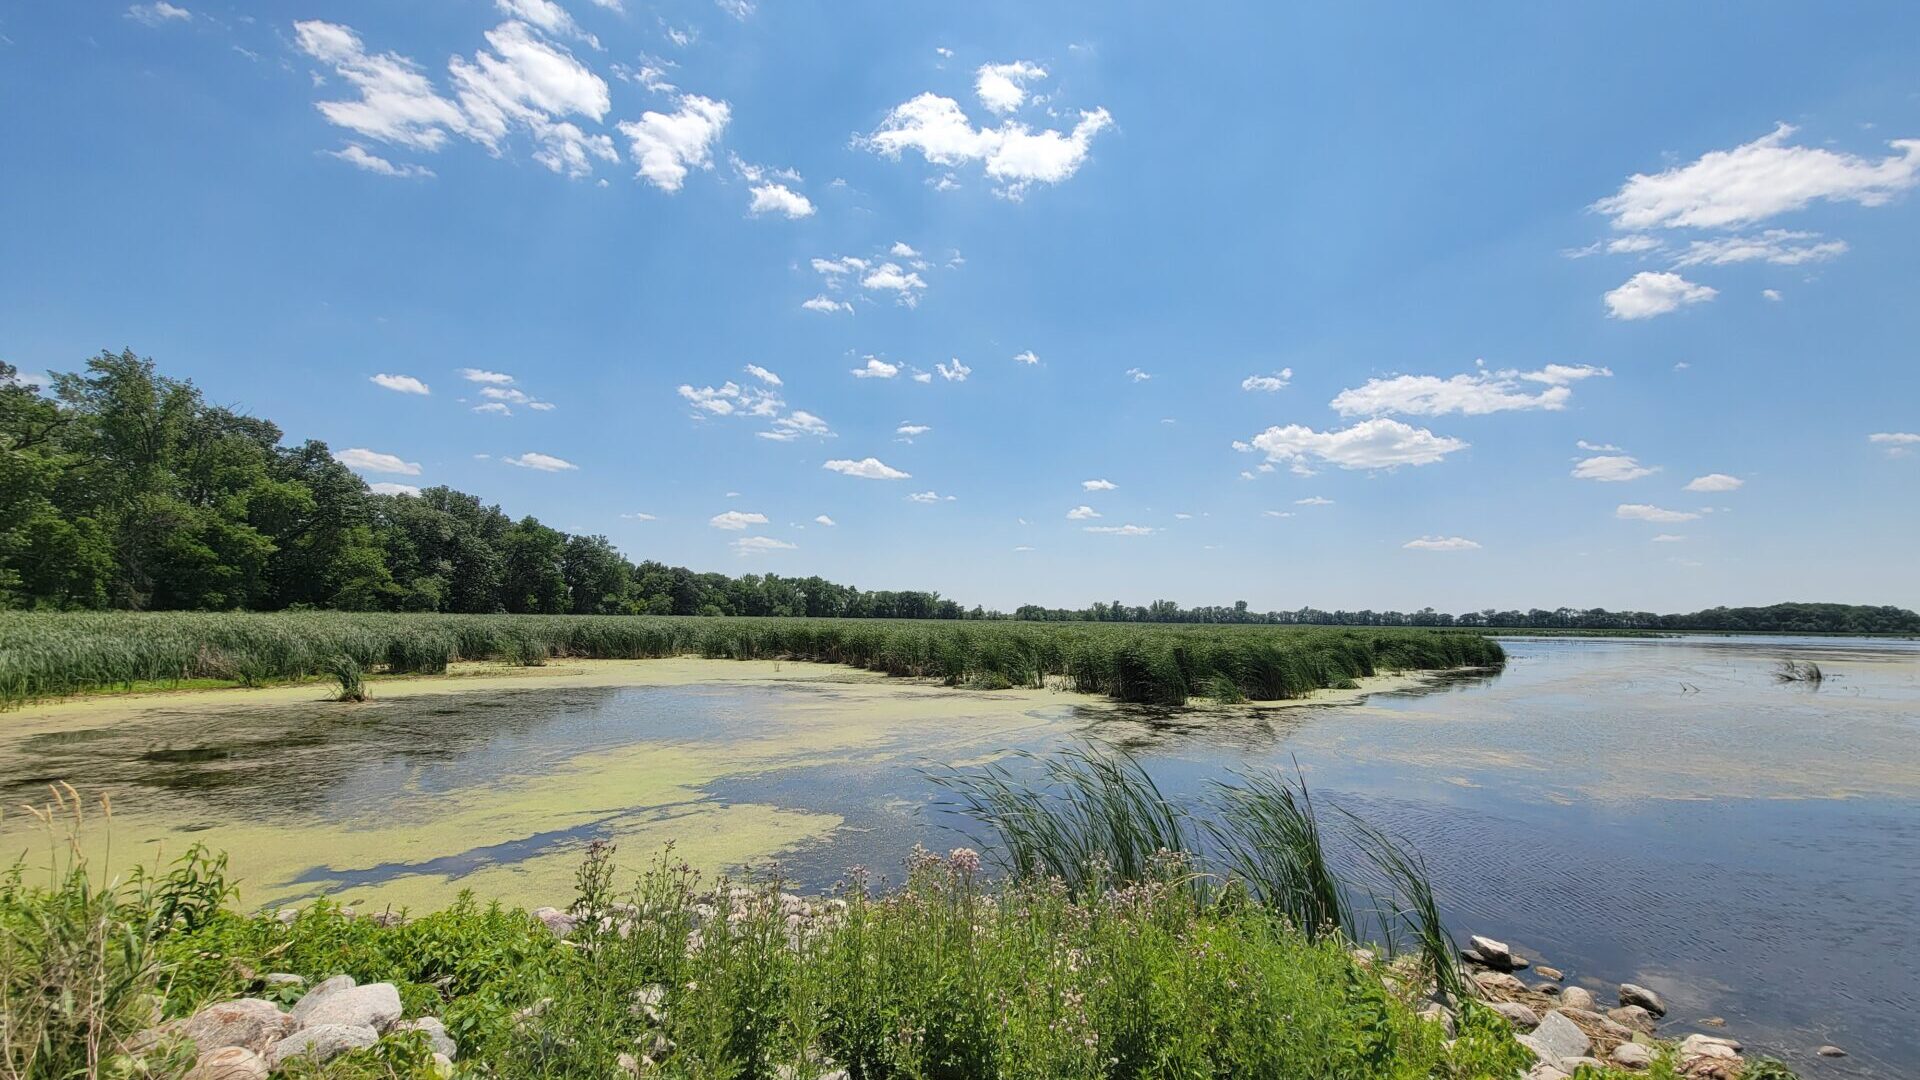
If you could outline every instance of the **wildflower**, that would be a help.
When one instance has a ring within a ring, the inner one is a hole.
[[[969,878],[978,873],[981,866],[981,858],[978,852],[971,848],[959,847],[951,850],[948,856],[949,871],[956,877]]]

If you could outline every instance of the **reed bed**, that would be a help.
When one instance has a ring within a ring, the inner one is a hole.
[[[74,694],[206,680],[250,686],[333,675],[344,658],[371,674],[438,674],[459,661],[501,661],[534,667],[553,658],[636,659],[689,656],[826,662],[980,688],[1039,687],[1053,679],[1076,691],[1137,703],[1181,706],[1192,696],[1253,701],[1285,700],[1382,672],[1501,665],[1505,655],[1498,643],[1481,635],[1427,629],[613,616],[468,615],[317,612],[249,613],[68,613],[0,612],[0,707]]]

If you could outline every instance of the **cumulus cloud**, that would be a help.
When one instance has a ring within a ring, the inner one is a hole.
[[[379,452],[364,448],[351,448],[334,453],[335,460],[355,471],[414,476],[420,475],[421,467],[418,463],[408,462],[396,455]]]
[[[1143,536],[1150,535],[1157,531],[1154,527],[1141,526],[1130,523],[1116,526],[1085,526],[1083,530],[1089,533],[1122,536]]]
[[[645,111],[639,121],[623,121],[616,127],[630,142],[630,152],[638,167],[636,175],[664,191],[673,192],[680,190],[691,168],[712,168],[712,150],[730,121],[731,109],[727,102],[689,94],[681,97],[674,112]]]
[[[769,181],[750,188],[751,197],[749,212],[755,216],[771,213],[777,213],[791,220],[808,217],[815,213],[815,206],[805,196],[793,191],[781,183]]]
[[[1645,477],[1659,471],[1657,467],[1643,466],[1631,455],[1597,455],[1579,461],[1570,474],[1576,478],[1604,482],[1623,482]]]
[[[1468,446],[1464,440],[1440,435],[1387,418],[1374,418],[1342,430],[1321,432],[1302,425],[1274,426],[1252,437],[1250,448],[1262,451],[1271,462],[1294,463],[1297,470],[1315,460],[1347,469],[1372,469],[1430,465]]]
[[[468,124],[459,107],[436,91],[430,80],[413,61],[396,53],[367,53],[359,36],[348,26],[317,20],[295,22],[296,44],[308,56],[330,66],[338,77],[359,93],[355,99],[320,102],[316,106],[328,122],[368,137],[419,150],[438,150],[447,140],[449,131],[466,131]]]
[[[918,299],[917,292],[926,289],[927,285],[917,271],[909,271],[892,262],[886,262],[866,272],[860,279],[861,286],[870,291],[894,292],[899,303],[909,307],[917,305]]]
[[[1866,206],[1880,206],[1920,181],[1920,139],[1902,139],[1888,144],[1895,153],[1877,160],[1821,148],[1787,144],[1796,129],[1782,122],[1771,133],[1730,150],[1709,152],[1692,162],[1651,175],[1635,174],[1614,194],[1593,203],[1593,209],[1608,216],[1616,229],[1640,231],[1652,228],[1725,228],[1745,225],[1803,208],[1816,201],[1851,202]]]
[[[515,466],[543,472],[557,472],[577,470],[578,466],[564,459],[543,453],[527,452],[515,457],[510,456],[501,459],[507,463]]]
[[[752,525],[764,525],[769,522],[764,514],[735,511],[728,511],[709,518],[709,525],[714,528],[733,531],[744,530]]]
[[[853,310],[853,305],[849,302],[835,300],[825,295],[819,295],[805,301],[801,305],[803,309],[829,314],[841,312],[852,314]]]
[[[894,480],[910,478],[910,473],[890,467],[872,456],[858,461],[846,459],[829,460],[823,464],[823,468],[852,477],[880,480]]]
[[[896,241],[889,249],[889,253],[895,257],[911,259],[920,257],[922,253],[903,241]]]
[[[504,373],[481,369],[471,368],[464,368],[459,371],[463,379],[472,382],[493,385],[508,385],[515,381],[514,376]]]
[[[1668,509],[1648,504],[1621,504],[1616,508],[1615,517],[1625,520],[1635,520],[1658,523],[1676,523],[1699,519],[1701,515],[1694,512]]]
[[[1081,505],[1067,511],[1066,516],[1069,520],[1082,520],[1095,519],[1103,516],[1089,506]]]
[[[1112,116],[1103,108],[1082,112],[1071,131],[1044,129],[1036,131],[1017,121],[1007,119],[996,128],[976,128],[955,100],[928,92],[896,106],[864,142],[872,150],[895,161],[907,150],[915,151],[931,164],[953,168],[978,161],[989,178],[998,184],[997,193],[1017,200],[1035,183],[1057,184],[1073,176],[1088,157],[1093,138],[1112,124]]]
[[[431,392],[427,384],[413,376],[381,373],[371,377],[369,381],[386,389],[406,394],[427,395]]]
[[[832,527],[836,526],[836,522],[828,515],[822,514],[813,518],[814,522],[822,526],[828,527]]]
[[[931,426],[919,424],[903,423],[896,428],[896,434],[909,440],[924,434],[931,430]]]
[[[415,164],[397,164],[370,151],[355,142],[337,150],[325,152],[330,156],[346,162],[362,170],[389,177],[408,179],[430,178],[435,175],[431,169]]]
[[[947,381],[954,382],[962,382],[966,380],[973,370],[956,358],[951,358],[951,365],[944,363],[936,363],[935,367],[940,376]]]
[[[1333,500],[1318,496],[1309,497],[1295,500],[1295,505],[1316,506],[1332,505],[1335,501]]]
[[[1039,363],[1039,358],[1036,353],[1031,350],[1027,350],[1014,355],[1013,359],[1019,363],[1027,365],[1035,365]]]
[[[1250,375],[1241,382],[1241,389],[1252,392],[1276,392],[1289,386],[1293,373],[1290,368],[1284,368],[1277,372],[1264,375]]]
[[[1405,542],[1403,549],[1430,551],[1453,551],[1474,550],[1482,547],[1478,542],[1458,536],[1447,537],[1439,536],[1426,536]]]
[[[906,497],[911,501],[918,503],[935,503],[943,501],[955,501],[956,497],[951,495],[943,496],[934,491],[911,493]]]
[[[1137,383],[1147,381],[1153,378],[1151,374],[1139,368],[1129,368],[1123,373],[1129,380]]]
[[[776,538],[763,536],[749,536],[732,541],[731,545],[738,554],[742,556],[771,553],[779,551],[796,549],[797,545]]]
[[[749,374],[769,385],[777,387],[783,385],[781,378],[775,373],[763,367],[753,364],[747,364],[744,369]]]
[[[718,416],[743,415],[764,418],[776,417],[785,406],[784,400],[770,391],[755,387],[743,387],[729,380],[717,388],[710,386],[697,388],[689,384],[682,384],[677,391],[680,397],[692,404],[699,414]]]
[[[1731,492],[1744,486],[1744,480],[1727,474],[1713,473],[1694,478],[1685,485],[1684,490],[1691,492],[1710,493]]]
[[[1117,489],[1118,485],[1105,478],[1093,479],[1083,481],[1081,485],[1085,491],[1109,491]]]
[[[1015,111],[1027,100],[1028,92],[1025,85],[1028,81],[1047,78],[1046,69],[1028,61],[1016,61],[1010,63],[986,64],[977,69],[975,86],[976,94],[984,107],[997,114],[1007,114]]]
[[[396,496],[418,496],[421,490],[418,486],[386,481],[369,484],[369,490],[374,494]]]
[[[1683,306],[1709,301],[1717,295],[1717,289],[1689,281],[1678,273],[1645,271],[1634,274],[1627,282],[1605,294],[1604,299],[1611,317],[1627,320],[1645,319],[1672,312]]]
[[[481,414],[505,416],[511,416],[512,412],[508,405],[500,402],[487,402],[473,406],[471,411]]]
[[[773,419],[771,429],[757,433],[760,438],[783,442],[795,440],[803,436],[821,438],[834,437],[830,427],[823,419],[807,411],[797,409]]]
[[[1482,370],[1450,377],[1404,375],[1371,379],[1360,387],[1343,390],[1329,404],[1343,416],[1398,414],[1432,416],[1454,413],[1477,415],[1513,410],[1563,410],[1572,393],[1570,384],[1592,377],[1612,376],[1610,369],[1585,365],[1574,366],[1550,364],[1534,372]],[[1523,384],[1534,383],[1546,387],[1535,394]]]
[[[1904,457],[1913,454],[1915,444],[1920,444],[1920,433],[1896,432],[1873,433],[1868,437],[1871,444],[1884,447],[1886,455],[1890,457]]]
[[[867,356],[862,367],[851,369],[851,373],[854,377],[864,379],[891,379],[898,375],[900,369],[899,365],[888,363],[872,356]]]

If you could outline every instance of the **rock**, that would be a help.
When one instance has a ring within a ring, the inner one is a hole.
[[[298,919],[301,910],[296,907],[278,909],[274,914],[274,919],[283,926],[289,926]]]
[[[354,988],[357,984],[351,976],[342,974],[328,978],[313,986],[294,1006],[291,1012],[296,1028],[306,1025],[308,1017],[314,1008],[318,1007],[327,997],[335,993]]]
[[[1636,1005],[1642,1007],[1655,1016],[1664,1016],[1668,1010],[1658,994],[1650,990],[1635,984],[1628,983],[1619,985],[1618,996],[1622,1005]]]
[[[1551,1063],[1541,1062],[1533,1067],[1526,1075],[1527,1080],[1569,1080],[1569,1074]]]
[[[180,1026],[180,1033],[192,1041],[201,1056],[226,1047],[242,1047],[256,1052],[264,1050],[290,1033],[294,1027],[292,1019],[273,1002],[255,998],[247,998],[210,1005],[196,1013]]]
[[[1716,1044],[1727,1047],[1737,1053],[1744,1050],[1744,1046],[1739,1040],[1721,1036],[1708,1035],[1696,1032],[1687,1036],[1687,1041],[1692,1041],[1698,1044]]]
[[[275,1069],[294,1057],[306,1057],[320,1064],[349,1051],[373,1046],[380,1038],[373,1028],[335,1024],[319,1024],[305,1027],[275,1044],[267,1055],[269,1063]]]
[[[1480,972],[1472,976],[1473,981],[1484,991],[1490,993],[1500,992],[1517,993],[1525,992],[1526,988],[1524,983],[1514,976],[1503,972]]]
[[[432,1054],[432,1063],[431,1067],[435,1075],[443,1080],[449,1080],[454,1074],[454,1067],[452,1059],[447,1054],[436,1053]]]
[[[1563,1008],[1576,1008],[1592,1011],[1596,1006],[1596,1002],[1591,992],[1582,987],[1575,986],[1564,988],[1560,996],[1561,1003]]]
[[[263,985],[269,989],[289,987],[305,987],[306,979],[298,974],[275,972],[268,973],[262,977]]]
[[[1564,978],[1563,972],[1556,968],[1544,965],[1539,965],[1534,968],[1535,972],[1541,977],[1558,982]]]
[[[637,1076],[640,1070],[640,1060],[632,1054],[622,1052],[616,1059],[617,1068],[624,1073]]]
[[[1376,957],[1372,949],[1359,948],[1350,951],[1350,958],[1358,967],[1369,968],[1374,964]]]
[[[392,1030],[396,1032],[420,1031],[425,1033],[430,1047],[435,1054],[446,1057],[450,1060],[458,1056],[457,1044],[447,1032],[443,1022],[435,1017],[424,1017],[417,1019],[395,1024]]]
[[[184,1080],[267,1080],[270,1070],[267,1061],[254,1051],[243,1046],[227,1046],[202,1054],[192,1069],[185,1075]]]
[[[387,910],[380,912],[374,913],[368,917],[373,924],[382,928],[392,928],[404,925],[405,917],[400,913]]]
[[[1443,1005],[1436,1002],[1430,1004],[1419,1013],[1420,1017],[1426,1021],[1439,1024],[1449,1038],[1453,1037],[1457,1031],[1453,1016]]]
[[[1699,1035],[1689,1035],[1680,1045],[1678,1053],[1683,1063],[1695,1058],[1708,1058],[1720,1060],[1733,1060],[1738,1058],[1738,1052],[1724,1042]]]
[[[1726,1021],[1723,1017],[1713,1016],[1704,1018],[1700,1020],[1700,1024],[1717,1027],[1726,1027]]]
[[[1837,1046],[1829,1044],[1819,1047],[1816,1052],[1819,1056],[1833,1058],[1846,1057],[1848,1052]]]
[[[1537,984],[1531,988],[1533,992],[1547,996],[1555,996],[1559,995],[1562,989],[1558,984],[1550,982],[1543,982]]]
[[[1506,1019],[1517,1028],[1524,1030],[1533,1030],[1540,1022],[1538,1015],[1526,1005],[1515,1002],[1496,1001],[1488,1003],[1488,1007]]]
[[[325,995],[318,1004],[308,1007],[311,994],[295,1007],[294,1018],[302,1028],[324,1026],[366,1027],[381,1033],[400,1019],[403,1010],[397,990],[391,983],[378,983],[335,990]]]
[[[1605,1068],[1605,1064],[1598,1059],[1588,1056],[1562,1059],[1561,1066],[1577,1071],[1586,1068],[1602,1072]]]
[[[577,922],[574,917],[553,907],[541,907],[532,912],[533,916],[542,923],[557,937],[566,937],[571,934]]]
[[[1631,1040],[1633,1032],[1630,1028],[1609,1017],[1594,1011],[1562,1007],[1554,1011],[1561,1012],[1583,1030],[1598,1033],[1606,1037],[1623,1041]]]
[[[1656,1026],[1654,1016],[1642,1007],[1635,1005],[1624,1005],[1606,1011],[1607,1017],[1629,1029],[1645,1032],[1652,1032]]]
[[[1484,936],[1475,935],[1470,938],[1470,950],[1476,955],[1470,958],[1498,971],[1511,971],[1514,967],[1514,956],[1507,944]]]
[[[1590,1037],[1559,1010],[1548,1012],[1531,1033],[1531,1038],[1546,1048],[1554,1061],[1586,1056],[1593,1046]]]
[[[1609,1057],[1610,1062],[1615,1065],[1634,1070],[1641,1070],[1650,1067],[1654,1060],[1654,1053],[1647,1047],[1634,1042],[1623,1042],[1614,1048]]]

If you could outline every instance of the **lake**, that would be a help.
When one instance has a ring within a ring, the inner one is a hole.
[[[113,856],[175,854],[196,840],[230,852],[248,905],[333,894],[375,905],[441,905],[463,888],[521,903],[565,905],[578,852],[589,839],[613,839],[634,866],[671,841],[677,855],[711,870],[774,864],[803,889],[827,889],[853,864],[895,876],[907,850],[969,843],[921,769],[1095,739],[1129,748],[1178,799],[1239,768],[1300,769],[1320,800],[1349,808],[1411,841],[1426,857],[1455,928],[1501,938],[1597,990],[1632,980],[1661,991],[1672,1009],[1668,1032],[1717,1015],[1749,1046],[1784,1057],[1810,1077],[1911,1076],[1920,1052],[1908,1006],[1920,996],[1920,642],[1686,636],[1666,639],[1506,639],[1511,663],[1499,674],[1451,674],[1285,707],[1151,710],[1047,691],[965,692],[814,665],[691,661],[602,662],[509,677],[375,682],[367,707],[317,702],[314,687],[69,702],[8,714],[0,741],[0,798],[36,801],[52,779],[114,796]],[[1830,677],[1818,686],[1777,682],[1773,668],[1785,658],[1817,661]],[[20,814],[0,820],[0,851],[36,851]],[[1829,1041],[1851,1052],[1837,1061],[1810,1055]],[[87,844],[104,853],[106,837],[90,827]]]

